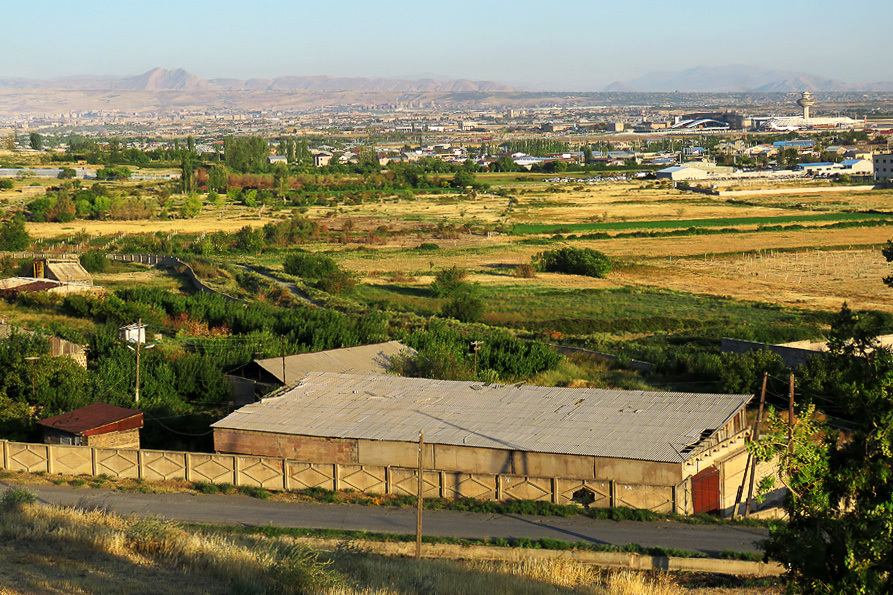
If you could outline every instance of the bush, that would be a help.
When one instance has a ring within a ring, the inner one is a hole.
[[[284,271],[288,274],[304,278],[319,279],[323,277],[340,271],[336,262],[329,257],[323,254],[300,251],[292,254],[287,257],[283,263]]]
[[[464,280],[467,275],[467,270],[458,266],[454,266],[446,269],[442,269],[436,273],[435,278],[430,287],[432,294],[437,297],[446,297],[466,286]]]
[[[82,266],[89,272],[101,272],[105,271],[108,260],[106,259],[105,254],[97,250],[91,250],[81,255],[79,259]]]
[[[4,179],[0,180],[0,189],[13,189],[14,187],[14,182],[11,180],[7,179]]]
[[[317,285],[318,288],[330,294],[340,294],[349,293],[353,291],[356,285],[356,281],[352,274],[342,271],[338,271],[321,278]]]
[[[520,278],[536,278],[536,271],[533,265],[529,264],[520,264],[515,267],[514,272],[514,276]]]
[[[484,303],[482,299],[470,291],[465,291],[456,296],[441,308],[441,316],[454,318],[462,322],[476,322],[480,320],[484,310]]]
[[[591,249],[563,248],[558,250],[541,252],[533,258],[533,263],[538,270],[542,271],[581,275],[599,278],[606,276],[611,270],[611,262],[607,256],[602,253]]]
[[[425,242],[427,243],[422,243],[415,249],[421,251],[430,251],[439,250],[440,246],[435,243],[429,243]]]
[[[0,500],[0,507],[5,510],[16,510],[25,505],[34,504],[37,500],[37,496],[29,490],[15,486],[7,489]]]

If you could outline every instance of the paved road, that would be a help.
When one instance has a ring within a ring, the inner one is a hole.
[[[200,522],[256,526],[271,525],[285,527],[352,530],[406,534],[415,533],[415,509],[349,505],[264,501],[240,495],[210,495],[187,493],[161,494],[118,493],[107,489],[73,488],[67,486],[29,485],[42,501],[62,505],[104,506],[122,515],[158,516],[185,522]],[[580,517],[561,518],[520,515],[471,513],[452,511],[425,511],[423,532],[428,535],[468,538],[549,538],[567,541],[586,541],[600,544],[623,545],[633,543],[648,547],[669,547],[715,554],[724,550],[743,551],[759,551],[758,541],[768,536],[766,529],[753,527],[691,525],[669,522],[604,521]]]

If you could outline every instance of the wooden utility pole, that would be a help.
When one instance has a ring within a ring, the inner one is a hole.
[[[474,353],[474,369],[475,377],[477,377],[478,365],[478,356],[479,346],[484,342],[479,340],[471,341],[471,345]]]
[[[753,439],[759,441],[761,421],[763,416],[767,385],[768,373],[765,371],[762,386],[761,397],[759,406],[758,415],[755,425]],[[755,481],[755,472],[757,463],[756,458],[752,458],[752,466],[750,470],[750,480],[745,508],[745,517],[749,517]]]
[[[422,541],[422,522],[423,500],[423,469],[424,435],[423,430],[420,430],[419,435],[418,458],[418,464],[417,511],[416,544],[416,559],[421,559]]]
[[[789,429],[788,433],[789,443],[789,450],[793,450],[793,439],[794,417],[794,399],[795,379],[794,374],[790,374],[789,393]]]
[[[282,369],[282,373],[283,385],[287,387],[286,372],[285,345],[285,339],[283,336],[281,339],[281,351]]]

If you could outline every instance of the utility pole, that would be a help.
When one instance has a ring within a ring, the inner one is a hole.
[[[480,346],[484,341],[476,340],[471,342],[471,344],[474,354],[474,369],[475,377],[477,377],[478,369],[478,353]]]
[[[137,324],[137,334],[136,357],[136,370],[135,393],[135,403],[139,403],[140,358],[141,346],[143,339],[141,317]]]
[[[793,439],[794,417],[794,392],[795,384],[794,374],[790,374],[789,391],[789,428],[788,432],[789,444],[789,450],[793,450]]]
[[[753,440],[759,440],[761,422],[763,415],[767,386],[768,372],[765,372],[764,375],[758,414],[754,429]],[[745,508],[745,518],[749,517],[755,481],[755,473],[757,462],[755,457],[752,461],[750,480]]]
[[[282,371],[282,375],[283,385],[285,386],[287,385],[286,372],[285,347],[285,339],[283,336],[281,339],[281,349]]]
[[[420,429],[419,434],[418,459],[418,468],[417,472],[418,476],[417,497],[417,516],[416,539],[416,559],[421,559],[422,541],[422,522],[423,500],[423,488],[424,484],[423,475],[424,432]]]

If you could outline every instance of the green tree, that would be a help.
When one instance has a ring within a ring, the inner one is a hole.
[[[25,228],[25,219],[20,215],[16,215],[11,219],[4,222],[0,226],[0,250],[9,251],[21,251],[27,249],[31,243],[31,238]]]
[[[335,261],[324,254],[299,251],[288,256],[283,263],[283,267],[286,273],[296,276],[313,279],[319,279],[323,277],[341,271]]]
[[[14,151],[16,147],[16,138],[14,134],[10,133],[4,137],[3,142],[3,148],[8,151]]]
[[[460,290],[467,288],[468,284],[464,281],[467,275],[467,270],[461,267],[453,266],[448,268],[442,269],[435,274],[435,278],[430,285],[430,290],[435,297],[446,297]]]
[[[884,347],[863,348],[875,342],[860,331],[861,316],[844,308],[835,319],[828,353],[813,357],[809,366],[803,405],[792,423],[771,413],[768,421],[769,432],[750,448],[761,461],[778,457],[779,478],[789,490],[785,503],[789,521],[773,528],[766,546],[767,555],[781,562],[788,570],[786,577],[790,592],[807,594],[832,593],[863,594],[890,593],[893,588],[893,406],[893,353]],[[816,415],[816,401],[833,412],[833,416]],[[771,487],[771,477],[762,488]]]
[[[495,172],[516,172],[521,170],[521,167],[515,163],[511,156],[507,155],[503,155],[498,158],[496,162],[491,165],[491,170]]]
[[[228,172],[226,166],[222,164],[214,164],[208,171],[207,186],[209,190],[220,192],[226,190],[228,185]]]
[[[194,192],[190,192],[187,196],[180,210],[181,215],[185,218],[192,218],[196,216],[200,213],[203,206],[203,203],[200,195]]]
[[[29,143],[32,149],[38,151],[42,150],[43,146],[43,142],[42,137],[39,133],[35,132],[31,132],[29,135]]]
[[[76,170],[68,167],[61,167],[58,176],[59,179],[72,179],[76,177]]]

